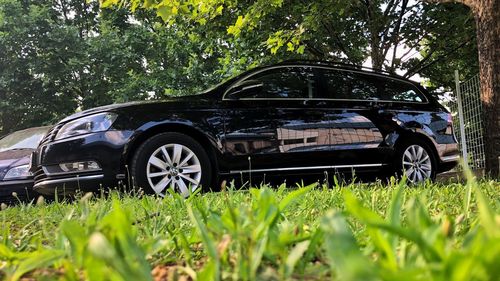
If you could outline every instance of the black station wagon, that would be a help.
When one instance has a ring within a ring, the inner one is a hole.
[[[364,172],[387,172],[400,175],[405,173],[409,181],[415,183],[434,178],[437,173],[451,169],[459,158],[457,142],[453,133],[451,116],[443,106],[420,85],[404,78],[342,64],[319,62],[288,62],[251,70],[198,95],[162,101],[137,102],[111,105],[80,112],[61,121],[51,130],[32,157],[32,171],[35,175],[35,190],[43,194],[70,193],[76,190],[94,191],[101,187],[115,187],[119,182],[163,196],[170,188],[186,196],[196,189],[215,187],[225,178],[250,174],[339,173],[355,170],[358,175]]]

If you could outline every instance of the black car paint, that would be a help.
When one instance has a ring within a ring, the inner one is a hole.
[[[111,105],[82,112],[66,118],[56,126],[52,135],[43,141],[36,153],[35,164],[38,168],[35,172],[36,190],[42,193],[52,193],[57,185],[48,183],[52,180],[75,178],[73,174],[48,176],[40,167],[85,160],[95,160],[102,166],[103,170],[82,175],[102,175],[103,178],[86,180],[81,178],[58,185],[70,191],[75,189],[94,190],[100,186],[116,186],[118,179],[127,184],[128,164],[136,148],[150,136],[163,131],[178,131],[191,135],[206,147],[219,176],[250,170],[256,171],[277,168],[317,167],[321,170],[331,166],[366,165],[369,170],[377,168],[376,164],[391,164],[395,144],[400,138],[410,136],[423,138],[435,149],[435,153],[441,157],[457,154],[456,140],[452,132],[447,111],[421,87],[413,83],[427,98],[429,102],[419,103],[391,102],[364,100],[268,100],[250,101],[225,99],[225,95],[235,83],[254,72],[250,71],[221,85],[209,92],[199,95],[157,102],[153,101]],[[115,112],[118,116],[110,130],[54,141],[56,132],[65,122],[100,112]],[[443,153],[435,145],[446,146]],[[441,170],[448,169],[454,165],[443,165]]]

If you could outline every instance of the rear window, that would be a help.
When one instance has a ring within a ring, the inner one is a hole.
[[[402,82],[395,80],[385,79],[380,81],[383,83],[383,90],[381,93],[381,99],[386,100],[406,102],[424,102],[425,99],[415,86],[408,83]]]
[[[367,76],[358,74],[352,72],[344,71],[321,69],[321,78],[324,82],[324,87],[318,93],[318,98],[339,99],[348,99],[371,100],[379,99],[378,93],[378,89],[375,82]]]
[[[347,71],[343,71],[330,69],[320,69],[320,78],[324,81],[323,88],[318,91],[318,98],[337,99],[370,100],[379,100],[401,102],[423,102],[426,100],[414,85],[401,81],[390,79],[383,77]]]

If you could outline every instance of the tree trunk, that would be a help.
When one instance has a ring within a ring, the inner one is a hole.
[[[475,14],[477,27],[480,70],[481,96],[484,112],[483,119],[486,165],[486,172],[495,177],[499,177],[500,145],[500,0],[475,0],[472,8]]]
[[[471,8],[474,14],[476,20],[480,70],[481,93],[481,97],[484,113],[482,118],[483,122],[486,163],[486,173],[497,178],[500,174],[499,160],[500,162],[500,0],[423,0],[429,2],[459,2],[463,3]]]

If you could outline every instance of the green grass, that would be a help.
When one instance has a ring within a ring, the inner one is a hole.
[[[232,188],[220,193],[197,194],[185,200],[175,194],[164,199],[147,196],[140,198],[114,192],[109,197],[85,195],[72,202],[48,203],[42,201],[7,208],[0,212],[0,279],[13,280],[32,278],[41,280],[326,280],[500,280],[500,183],[496,181],[471,181],[467,184],[427,184],[417,187],[408,187],[403,183],[362,185],[358,184],[339,185],[329,188],[314,186],[291,188],[280,187],[272,189],[265,186],[244,191],[236,191]]]

